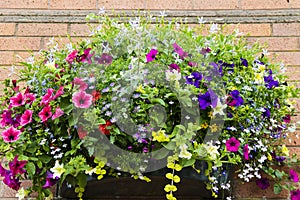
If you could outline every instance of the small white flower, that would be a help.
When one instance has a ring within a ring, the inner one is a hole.
[[[26,190],[24,190],[23,186],[21,189],[20,188],[16,194],[16,197],[18,197],[18,200],[22,200],[23,199],[28,195],[28,191]]]
[[[258,162],[263,163],[266,159],[267,161],[267,157],[265,155],[261,155],[263,156],[259,159],[258,158]]]
[[[203,24],[207,22],[208,21],[205,21],[203,17],[199,18],[198,16],[198,22],[199,24]]]
[[[213,23],[210,27],[210,31],[208,32],[212,33],[216,33],[219,29],[219,28],[218,24]]]
[[[223,115],[225,115],[224,110],[225,109],[227,108],[227,104],[222,104],[219,98],[218,100],[217,105],[214,109],[213,107],[213,116],[217,116],[215,115],[218,114],[222,116]]]
[[[96,168],[90,168],[89,170],[85,170],[85,174],[87,174],[91,176],[94,172],[95,174]]]
[[[53,177],[57,177],[60,178],[62,174],[67,170],[65,169],[63,164],[59,164],[59,162],[60,161],[56,160],[55,165],[54,167],[49,170],[53,173]]]
[[[105,8],[103,7],[99,9],[98,15],[106,14],[105,13]]]
[[[167,15],[165,9],[164,11],[160,11],[159,17],[166,17]]]
[[[188,146],[185,144],[184,144],[180,146],[180,152],[179,157],[182,158],[190,159],[192,155],[191,153],[187,151]]]
[[[176,70],[171,70],[173,71],[167,70],[166,73],[166,79],[169,81],[177,81],[181,79],[181,73]]]

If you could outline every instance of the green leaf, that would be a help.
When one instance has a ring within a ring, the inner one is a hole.
[[[186,167],[194,165],[194,164],[196,160],[192,158],[193,159],[182,159],[182,164],[180,164],[184,167]]]
[[[87,183],[87,175],[83,174],[79,174],[77,177],[78,183],[79,186],[83,188],[85,188],[85,187]]]
[[[156,158],[154,159],[159,160],[165,158],[169,155],[170,151],[166,149],[162,149],[155,151],[151,152],[151,157]]]
[[[68,121],[69,123],[70,128],[72,126],[73,126],[78,123],[78,119],[76,116],[75,118],[73,114],[73,117],[70,117]]]
[[[28,176],[34,176],[36,172],[36,168],[33,162],[28,162],[25,167],[25,169],[26,169],[28,174],[30,175]]]
[[[280,184],[276,183],[275,183],[273,188],[274,194],[279,194],[282,190],[282,186]]]
[[[166,105],[163,99],[159,98],[156,98],[152,100],[152,103],[158,103],[163,106],[165,106]]]
[[[39,160],[43,162],[43,163],[47,163],[50,162],[51,158],[52,157],[45,155],[43,155],[39,157]]]
[[[34,143],[30,144],[29,144],[26,149],[27,152],[32,153],[36,152],[37,148],[38,150],[38,145],[37,145]]]

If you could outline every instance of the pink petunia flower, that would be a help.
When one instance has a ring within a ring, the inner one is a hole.
[[[249,160],[249,148],[247,143],[244,147],[243,151],[244,157],[245,160]]]
[[[63,115],[64,113],[64,111],[59,107],[57,107],[55,112],[52,117],[52,121],[53,120]]]
[[[10,103],[12,107],[17,107],[23,105],[24,105],[24,100],[23,96],[20,92],[15,96],[10,98]]]
[[[299,182],[299,177],[297,173],[297,172],[292,169],[290,169],[290,179],[294,182]]]
[[[23,126],[27,124],[32,122],[32,115],[33,111],[29,110],[26,110],[21,117],[21,120],[20,125]]]
[[[93,97],[92,96],[92,95],[85,93],[87,92],[81,91],[79,92],[77,92],[73,95],[72,100],[75,106],[75,107],[82,108],[89,108],[91,106]]]
[[[94,54],[95,53],[90,53],[91,49],[91,48],[87,48],[89,49],[85,49],[83,54],[80,56],[79,61],[80,62],[91,64],[92,63],[91,59]]]
[[[34,94],[30,93],[26,93],[25,92],[24,97],[25,104],[32,104],[35,100],[36,99]]]
[[[70,64],[74,61],[78,54],[78,52],[79,51],[75,50],[69,54],[66,59],[66,61]]]
[[[79,90],[82,91],[86,90],[88,86],[89,85],[80,78],[74,78],[74,82],[73,80],[74,85],[75,85],[79,86]]]
[[[64,94],[64,90],[63,92],[64,88],[65,87],[61,86],[60,87],[57,91],[53,98],[53,100],[59,97]]]
[[[49,104],[47,105],[40,111],[38,115],[42,121],[43,122],[47,121],[52,115],[51,108]]]
[[[21,136],[21,131],[14,128],[15,127],[11,127],[2,132],[2,137],[4,141],[9,143],[13,142],[17,142],[15,141],[19,140],[20,134]]]
[[[54,90],[52,88],[48,88],[47,93],[42,97],[42,101],[41,101],[40,105],[46,105],[51,101],[53,100],[53,94]]]
[[[158,52],[159,51],[155,49],[151,49],[150,51],[146,56],[147,63],[153,61],[155,59]]]
[[[237,152],[239,148],[240,144],[240,141],[235,138],[236,137],[231,137],[230,139],[226,141],[226,149],[231,152]]]

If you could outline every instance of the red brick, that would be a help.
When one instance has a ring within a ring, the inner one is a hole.
[[[86,24],[71,24],[71,26],[70,33],[68,33],[72,36],[89,36],[89,35],[91,32],[90,27]]]
[[[300,1],[298,0],[290,0],[290,8],[300,8]]]
[[[85,9],[90,10],[95,10],[97,5],[97,0],[86,0],[82,1],[64,0],[50,0],[50,9],[76,9],[81,10]]]
[[[248,9],[279,9],[288,8],[290,7],[289,3],[285,0],[262,0],[264,1],[258,0],[241,0],[240,3],[240,8],[245,10]]]
[[[141,9],[145,9],[145,0],[98,0],[98,8],[102,8],[103,6],[106,10],[110,10],[129,9],[137,10]]]
[[[48,7],[48,0],[1,0],[0,3],[0,8],[12,8],[29,9],[47,9]]]
[[[246,35],[249,34],[249,36],[270,36],[271,34],[271,25],[269,24],[241,24],[237,25],[233,24],[229,24],[231,25],[225,26],[225,30],[227,30],[231,33],[236,29],[238,29],[240,33],[241,32]]]
[[[271,53],[271,55],[270,57],[274,56],[274,62],[282,62],[287,65],[292,66],[300,66],[300,52],[277,52],[275,53]],[[299,75],[298,73],[298,78],[296,77],[298,80],[300,76]],[[296,72],[299,73],[299,72],[298,68]],[[294,74],[293,76],[295,76]],[[294,78],[293,80],[295,80]]]
[[[15,29],[15,23],[0,23],[0,35],[14,35]]]
[[[39,50],[40,48],[40,40],[42,40],[38,37],[0,37],[0,50]]]
[[[163,0],[146,0],[146,9],[166,10],[175,10],[192,9],[193,7],[193,0],[180,0],[182,1],[167,0],[161,1]]]
[[[237,9],[238,7],[238,0],[213,0],[215,1],[207,0],[193,0],[194,2],[194,9],[201,10],[209,10],[226,9]],[[178,2],[180,2],[179,0]]]
[[[9,65],[11,66],[0,67],[0,81],[2,81],[8,78],[16,79],[18,78],[17,73],[18,75],[18,71],[20,68],[15,66]],[[12,71],[12,67],[13,69],[13,74]]]
[[[273,35],[276,36],[300,36],[300,23],[278,23],[273,24]]]
[[[285,51],[296,50],[300,49],[300,38],[298,37],[262,37],[258,38],[250,37],[248,38],[247,38],[250,43],[253,43],[257,41],[262,45],[267,45],[267,47],[266,48],[271,51]]]
[[[19,24],[18,28],[17,35],[24,36],[57,36],[66,35],[67,33],[67,24],[58,24],[34,23],[21,23],[23,24]]]
[[[288,133],[288,137],[285,140],[285,144],[288,146],[299,146],[300,144],[300,132],[298,129],[297,131],[292,133]]]
[[[13,63],[14,57],[14,52],[12,51],[1,51],[0,54],[0,65],[9,65]]]

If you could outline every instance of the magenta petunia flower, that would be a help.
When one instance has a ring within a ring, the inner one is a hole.
[[[262,179],[257,179],[256,184],[257,186],[263,190],[267,189],[270,185],[270,184],[267,178],[260,178]]]
[[[88,62],[86,63],[90,64],[92,63],[91,58],[91,57],[95,54],[91,53],[90,54],[91,48],[87,48],[89,49],[85,49],[83,54],[80,56],[78,61],[81,62]]]
[[[74,61],[77,56],[78,52],[79,51],[75,50],[69,54],[66,59],[66,61],[70,64]]]
[[[20,92],[15,96],[10,98],[10,103],[12,107],[17,107],[23,105],[24,105],[24,100],[23,96]]]
[[[6,173],[4,177],[3,182],[4,183],[9,187],[12,189],[16,190],[17,192],[20,189],[21,183],[18,178],[14,177],[16,176],[11,176],[11,174],[10,173]]]
[[[177,64],[173,63],[169,65],[170,70],[173,71],[171,70],[175,70],[179,72],[180,72],[180,68]]]
[[[59,178],[57,177],[54,178],[52,173],[48,171],[46,171],[46,181],[44,185],[43,186],[44,189],[49,188],[53,186],[58,182]]]
[[[47,105],[40,111],[38,115],[42,121],[43,122],[47,121],[52,115],[51,108],[49,104]]]
[[[113,60],[112,56],[106,53],[103,53],[100,58],[98,57],[95,59],[97,60],[99,64],[108,65],[112,63],[112,58]]]
[[[1,116],[2,121],[1,119],[0,124],[1,128],[4,128],[6,126],[15,124],[14,123],[14,121],[12,117],[12,111],[10,110],[3,110],[3,112]]]
[[[21,134],[21,131],[14,128],[15,127],[11,127],[2,132],[2,137],[5,142],[10,142],[8,143],[14,142],[18,140]]]
[[[30,93],[26,93],[25,95],[24,93],[24,98],[25,104],[32,104],[35,100],[36,99],[34,94]]]
[[[79,86],[79,90],[82,91],[86,90],[88,86],[89,85],[80,78],[74,78],[74,82],[73,80],[74,85],[75,85]]]
[[[234,137],[231,137],[230,139],[226,141],[226,149],[231,152],[237,152],[239,148],[240,144],[240,141]]]
[[[299,177],[297,173],[297,172],[292,169],[290,169],[290,179],[294,182],[299,182]]]
[[[57,91],[53,98],[53,100],[59,97],[64,94],[64,88],[65,87],[61,86],[60,87]]]
[[[243,151],[244,157],[245,160],[249,160],[249,148],[247,143],[244,147]]]
[[[59,107],[57,107],[55,112],[52,116],[52,120],[53,120],[63,115],[64,113],[64,111]]]
[[[23,126],[27,124],[32,122],[32,115],[33,111],[29,110],[26,110],[21,117],[21,120],[20,125]]]
[[[24,161],[19,161],[18,158],[18,156],[15,156],[14,160],[10,162],[9,163],[9,167],[12,174],[12,176],[14,176],[18,174],[23,174],[27,171],[24,168],[27,163],[27,161],[23,160]]]
[[[41,101],[40,105],[46,105],[51,101],[53,100],[53,94],[54,90],[52,88],[48,88],[47,93],[42,97],[42,101]]]
[[[300,198],[300,189],[296,189],[298,190],[294,190],[290,192],[290,199],[293,200],[299,200]]]
[[[184,51],[183,50],[178,44],[174,43],[173,46],[174,50],[181,58],[182,59],[183,59],[188,56],[188,53]]]
[[[146,56],[147,63],[153,61],[155,59],[158,52],[159,51],[155,49],[151,49],[150,51]]]
[[[81,91],[79,92],[77,92],[73,95],[72,100],[75,106],[75,107],[82,108],[89,108],[91,106],[92,102],[92,97],[93,99],[92,95],[85,93],[87,92]]]

